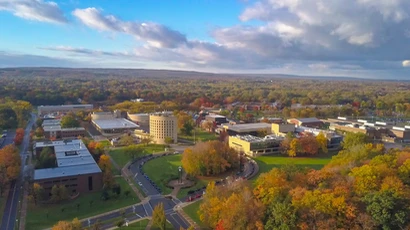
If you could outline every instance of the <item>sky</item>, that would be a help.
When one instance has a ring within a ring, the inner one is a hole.
[[[320,76],[340,76],[390,79],[410,79],[410,0],[188,0],[63,0],[59,1],[37,0],[0,0],[0,67],[35,67],[128,68],[189,70],[222,73],[247,73],[286,74]]]

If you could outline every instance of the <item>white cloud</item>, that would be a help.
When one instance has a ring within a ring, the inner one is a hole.
[[[405,67],[410,67],[410,60],[405,60],[402,62],[402,66]]]
[[[60,24],[68,22],[61,10],[55,2],[39,0],[0,0],[0,11],[7,11],[12,12],[15,16],[29,20],[44,22],[55,23]]]
[[[156,47],[174,48],[178,46],[187,42],[186,37],[179,32],[171,29],[165,26],[156,23],[148,22],[142,22],[144,23],[137,22],[123,21],[112,15],[103,15],[101,11],[95,8],[88,8],[84,9],[76,9],[71,13],[76,17],[85,25],[91,28],[96,29],[102,31],[108,31],[119,32],[127,34],[134,36],[138,39],[146,42]]]

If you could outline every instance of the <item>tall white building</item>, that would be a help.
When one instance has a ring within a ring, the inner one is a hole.
[[[150,123],[150,134],[153,139],[154,142],[158,144],[165,144],[166,137],[170,137],[173,141],[173,143],[177,143],[177,119],[172,113],[168,112],[162,112],[160,113],[156,113],[150,114],[149,125]]]

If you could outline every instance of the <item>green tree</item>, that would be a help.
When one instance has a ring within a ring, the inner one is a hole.
[[[159,204],[155,206],[153,211],[152,214],[152,222],[153,226],[155,226],[162,230],[165,230],[166,228],[166,218],[164,209],[163,204],[164,203],[159,203]]]
[[[50,147],[44,147],[40,153],[40,156],[37,162],[36,163],[36,169],[49,168],[57,167],[56,166],[56,160],[55,155]]]
[[[64,128],[72,128],[79,127],[80,125],[79,121],[77,120],[73,114],[68,114],[64,116],[63,116],[61,120],[61,127]]]
[[[119,141],[120,145],[127,146],[132,145],[134,143],[134,139],[131,135],[127,134],[125,134],[122,136],[121,137]]]
[[[67,189],[64,185],[54,185],[52,188],[51,192],[51,196],[50,201],[54,203],[57,203],[64,200],[67,200],[69,197]]]
[[[133,144],[124,148],[124,150],[125,154],[129,156],[129,158],[134,160],[136,158],[139,156],[142,156],[143,152],[144,151],[142,147],[138,145]]]
[[[167,136],[165,139],[165,143],[168,145],[172,144],[174,141],[172,138]]]
[[[344,149],[348,149],[354,146],[368,143],[370,142],[368,136],[362,133],[347,133],[344,138],[342,144],[342,145]]]
[[[378,224],[385,230],[404,229],[409,221],[409,200],[393,191],[389,190],[377,192],[375,193],[371,193],[365,196],[364,201],[367,205],[366,209],[368,213],[372,216],[373,220]]]

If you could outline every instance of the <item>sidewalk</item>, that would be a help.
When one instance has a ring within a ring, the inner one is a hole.
[[[23,197],[21,210],[20,215],[19,229],[24,230],[25,228],[26,218],[27,214],[28,198],[28,190],[29,190],[28,186],[31,186],[27,182],[23,180],[24,184],[23,185]],[[27,166],[30,165],[31,165],[32,159],[32,155],[30,152],[28,155],[29,158]],[[21,166],[24,167],[27,165],[24,165],[25,166]],[[25,162],[23,163],[25,164]],[[23,174],[24,176],[24,173]]]

